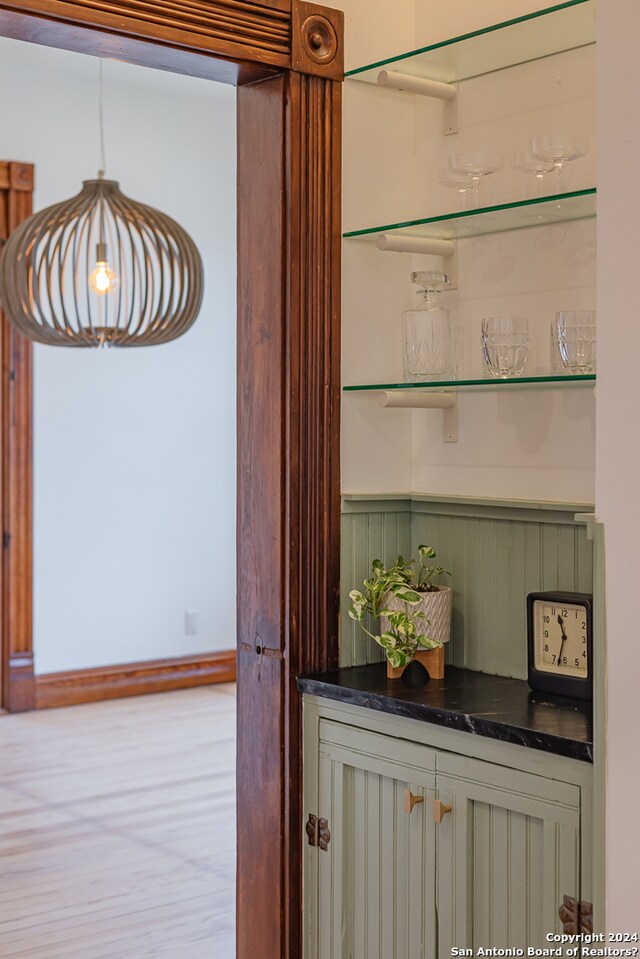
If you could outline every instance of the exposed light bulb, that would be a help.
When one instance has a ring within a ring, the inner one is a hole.
[[[118,278],[115,272],[111,268],[108,262],[106,245],[102,243],[97,243],[96,264],[89,276],[88,281],[91,288],[97,295],[101,296],[113,291],[118,285]]]

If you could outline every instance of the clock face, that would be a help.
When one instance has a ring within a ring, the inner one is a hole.
[[[534,662],[536,670],[556,675],[585,679],[589,676],[587,611],[584,605],[548,600],[536,599],[533,604]]]

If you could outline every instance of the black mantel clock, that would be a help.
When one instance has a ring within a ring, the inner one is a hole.
[[[528,680],[531,690],[583,699],[592,699],[593,680],[592,635],[592,595],[580,593],[543,591],[529,594],[527,598]]]

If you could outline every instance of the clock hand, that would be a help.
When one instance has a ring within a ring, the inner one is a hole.
[[[557,615],[557,620],[560,626],[562,634],[562,639],[560,649],[558,655],[557,665],[560,666],[561,662],[562,651],[565,643],[567,639],[567,635],[564,626],[563,620],[560,614]]]

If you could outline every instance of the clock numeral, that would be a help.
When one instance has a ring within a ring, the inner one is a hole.
[[[581,656],[583,657],[581,658],[586,658],[587,655],[586,650],[583,650]]]
[[[568,662],[567,658],[565,655],[562,659],[562,664],[566,666]]]
[[[583,621],[581,625],[582,630],[585,630],[586,628],[586,621]]]
[[[549,652],[549,645],[547,644],[545,644],[544,649],[545,652]]]
[[[543,617],[543,621],[545,624],[549,624],[550,622],[550,616],[545,616]]]
[[[582,639],[582,643],[585,644],[586,644],[587,641],[586,636],[583,636]]]
[[[579,668],[580,664],[580,660],[579,659],[575,659],[575,666]]]
[[[563,609],[562,612],[562,616],[564,617],[568,616],[568,612],[567,609]]]
[[[547,638],[549,637],[549,633],[548,630],[545,630],[544,633],[544,637]]]

